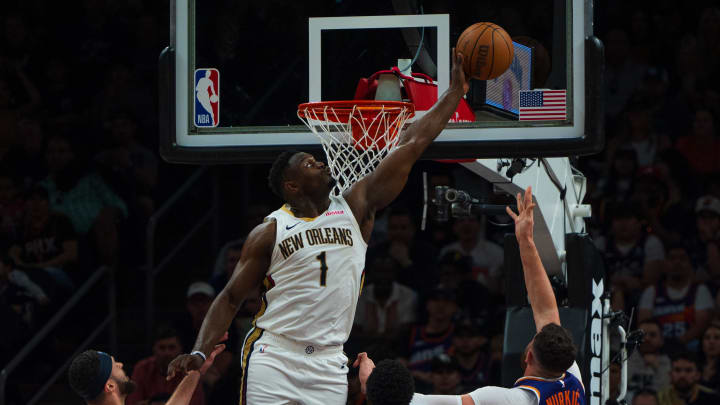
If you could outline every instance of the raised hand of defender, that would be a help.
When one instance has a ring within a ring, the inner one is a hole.
[[[452,50],[453,58],[452,68],[450,88],[455,88],[458,86],[462,86],[463,91],[464,95],[469,89],[468,77],[466,79],[463,67],[464,55],[453,48]]]
[[[515,233],[518,241],[525,240],[532,240],[533,234],[533,228],[534,222],[533,215],[533,211],[535,204],[532,199],[532,190],[530,186],[525,190],[524,196],[519,193],[516,195],[518,214],[515,214],[510,207],[506,207],[507,214],[515,221]]]
[[[216,356],[226,348],[224,344],[215,345],[215,348],[208,358],[204,360],[198,355],[182,354],[173,359],[168,366],[167,375],[166,379],[170,381],[178,374],[186,375],[190,371],[197,370],[203,375],[212,364]],[[228,334],[226,331],[220,341],[224,341],[227,340]]]
[[[364,395],[366,392],[366,385],[367,381],[375,366],[374,362],[369,357],[366,352],[358,353],[357,359],[353,362],[353,367],[359,367],[358,376],[359,380],[361,384],[361,390]]]
[[[185,354],[181,354],[171,361],[168,367],[166,380],[171,381],[177,374],[184,375],[188,373],[189,371],[198,370],[201,368],[204,362],[202,358],[198,355]]]

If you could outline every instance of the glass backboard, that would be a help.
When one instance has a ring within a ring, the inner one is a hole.
[[[581,155],[598,152],[603,144],[601,89],[602,73],[602,44],[592,36],[592,0],[509,0],[501,2],[338,0],[303,2],[284,0],[269,0],[252,2],[175,0],[171,4],[171,43],[160,56],[161,132],[161,154],[167,161],[185,163],[234,163],[270,161],[284,149],[320,150],[319,142],[297,117],[297,105],[308,101],[353,100],[360,80],[398,65],[404,72],[428,75],[440,94],[449,86],[451,49],[464,29],[477,22],[486,21],[502,26],[513,39],[514,57],[509,69],[498,78],[486,81],[473,80],[465,101],[472,111],[472,118],[450,123],[426,153],[424,158],[460,158]],[[541,99],[549,100],[560,94],[564,102],[562,114],[538,119],[525,112]]]

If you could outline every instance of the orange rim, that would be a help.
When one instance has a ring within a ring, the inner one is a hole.
[[[314,119],[321,117],[325,118],[325,112],[330,108],[326,118],[335,118],[335,116],[340,119],[349,117],[354,110],[371,113],[365,119],[371,119],[375,116],[374,112],[378,112],[382,111],[391,116],[397,116],[404,110],[408,112],[408,118],[413,117],[415,110],[413,103],[397,101],[369,100],[345,100],[341,101],[328,101],[304,103],[298,106],[298,115],[303,118]],[[317,117],[308,117],[305,113],[311,110]]]

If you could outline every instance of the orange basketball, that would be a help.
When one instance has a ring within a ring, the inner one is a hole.
[[[481,80],[488,80],[498,77],[507,70],[513,60],[514,50],[511,38],[503,28],[490,22],[480,22],[470,26],[460,35],[456,47],[456,51],[462,53],[464,57],[463,67],[466,76]]]

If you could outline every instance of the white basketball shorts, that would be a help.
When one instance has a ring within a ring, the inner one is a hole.
[[[254,327],[247,335],[243,346],[242,357],[242,374],[240,392],[240,405],[345,405],[347,400],[347,388],[348,359],[342,350],[342,346],[319,347],[294,341]]]

